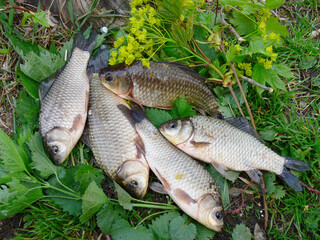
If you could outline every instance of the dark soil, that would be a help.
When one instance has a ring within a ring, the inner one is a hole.
[[[24,223],[23,220],[23,214],[17,214],[12,217],[8,218],[5,219],[0,221],[0,239],[11,239],[15,237],[15,235],[14,233],[17,229],[22,228],[23,228]]]

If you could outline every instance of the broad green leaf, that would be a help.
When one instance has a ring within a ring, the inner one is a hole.
[[[196,114],[196,110],[194,110],[192,105],[185,100],[185,96],[184,95],[181,97],[174,101],[175,102],[174,106],[171,110],[171,112],[170,112],[173,119],[179,118],[183,118],[194,115]]]
[[[42,11],[40,12],[36,12],[32,18],[35,23],[38,23],[45,27],[50,27],[50,26],[46,17],[45,16],[47,12],[46,11]]]
[[[242,6],[246,5],[251,1],[247,0],[221,0],[219,1],[222,5],[227,6]]]
[[[118,197],[119,202],[121,206],[125,209],[129,210],[130,211],[132,210],[133,204],[131,202],[133,199],[125,190],[121,188],[122,187],[115,182],[114,182],[116,189]]]
[[[196,222],[197,234],[195,240],[209,240],[213,239],[213,236],[214,238],[216,232],[212,230],[209,229],[201,224],[197,222]]]
[[[97,223],[99,227],[105,234],[109,235],[111,232],[112,225],[116,219],[121,219],[121,216],[125,216],[126,215],[126,211],[121,207],[120,206],[111,204],[111,202],[107,202],[100,210],[97,214]]]
[[[38,170],[41,176],[46,179],[47,178],[51,175],[57,173],[58,168],[62,168],[61,167],[54,165],[51,160],[50,160],[46,154],[43,146],[42,139],[39,132],[36,132],[34,135],[29,138],[28,145],[31,151],[32,155],[32,163],[30,164],[31,168]]]
[[[255,21],[248,16],[240,13],[234,10],[233,13],[233,15],[234,17],[230,19],[230,23],[234,25],[236,31],[241,35],[247,35],[256,31],[257,30],[257,26],[255,23]]]
[[[94,181],[97,185],[99,187],[101,187],[101,181],[105,178],[103,173],[101,169],[94,168],[93,166],[89,165],[80,165],[82,166],[75,174],[75,180],[79,182],[80,184],[80,188],[79,190],[81,194],[85,191],[90,182]]]
[[[161,239],[165,240],[166,239],[170,240],[170,236],[169,225],[170,221],[181,215],[176,211],[172,212],[166,213],[153,220],[151,225],[149,225],[149,228],[153,231],[153,235],[154,233],[156,239]]]
[[[18,148],[12,141],[5,133],[1,128],[0,130],[0,159],[3,163],[6,168],[7,169],[12,173],[16,172],[27,171],[27,169],[26,164],[27,164],[20,154]]]
[[[82,211],[83,213],[80,218],[80,221],[84,223],[88,222],[91,217],[97,212],[98,212],[103,205],[107,202],[109,201],[109,200],[100,187],[98,187],[95,181],[92,181],[88,186],[83,196],[82,197]]]
[[[286,78],[290,78],[289,79],[294,77],[293,73],[291,71],[290,67],[286,66],[288,65],[280,64],[273,64],[271,69],[273,70],[279,75]]]
[[[267,72],[263,64],[259,63],[257,64],[255,64],[252,71],[253,71],[252,77],[253,79],[254,80],[262,85],[266,85],[266,76]],[[259,93],[261,94],[264,90],[258,87],[256,88],[258,92]]]
[[[24,87],[29,94],[35,99],[37,99],[39,98],[38,91],[39,86],[39,82],[37,82],[32,79],[23,73],[22,71],[18,70],[18,74],[21,79],[21,82]]]
[[[244,53],[251,55],[255,53],[267,54],[265,50],[267,46],[265,42],[264,43],[263,38],[260,38],[256,37],[251,39],[250,44],[248,50]]]
[[[180,216],[173,219],[170,223],[170,236],[172,240],[182,240],[180,239],[187,240],[191,240],[195,238],[196,234],[196,226],[192,223],[186,224],[184,218]]]
[[[158,128],[159,128],[161,124],[166,122],[172,119],[172,117],[168,111],[160,109],[152,108],[147,108],[147,110],[146,114],[148,118],[153,124],[154,125]]]
[[[272,17],[272,16],[267,20],[266,25],[266,31],[267,33],[271,33],[273,32],[277,34],[279,34],[284,37],[288,35],[289,34],[286,26],[280,24],[278,18]]]
[[[211,164],[207,169],[214,179],[216,184],[218,187],[220,191],[221,196],[223,205],[225,207],[230,204],[229,193],[229,189],[227,180],[221,175],[220,174]]]
[[[264,140],[269,141],[273,141],[275,138],[278,132],[274,129],[271,129],[267,128],[263,130],[259,132],[259,133]]]
[[[310,69],[310,68],[314,67],[317,62],[318,61],[316,57],[312,56],[306,56],[308,57],[303,57],[300,63],[299,64],[299,68],[303,69],[304,70]]]
[[[127,239],[134,240],[153,240],[153,236],[151,230],[146,228],[146,227],[139,225],[139,226],[135,228],[131,227],[129,223],[126,220],[122,219],[116,219],[112,226],[111,231],[111,236],[113,240],[123,240]]]
[[[266,8],[270,10],[272,10],[276,8],[278,8],[286,1],[282,0],[266,0]]]
[[[235,240],[248,240],[252,239],[252,235],[249,228],[247,227],[243,224],[239,224],[237,225],[236,225],[232,233],[232,239]]]
[[[268,195],[272,194],[276,189],[276,185],[275,187],[274,182],[276,178],[275,174],[271,172],[268,172],[263,175],[263,176],[265,184],[265,187],[268,191]]]

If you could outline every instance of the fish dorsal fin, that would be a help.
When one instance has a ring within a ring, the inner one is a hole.
[[[156,182],[152,182],[149,186],[149,188],[155,192],[162,194],[168,194],[167,190],[164,187],[161,183]]]
[[[197,142],[192,140],[192,141],[189,142],[191,143],[193,147],[198,148],[206,147],[211,144],[208,142]]]
[[[179,200],[189,205],[192,203],[193,204],[197,203],[196,202],[190,195],[183,190],[179,188],[178,188],[174,190],[174,196]]]
[[[195,70],[188,66],[181,63],[175,62],[164,62],[162,63],[169,66],[173,66],[178,68],[185,72],[187,74],[191,75],[197,80],[201,83],[205,83],[206,82],[206,78],[200,74],[195,71]]]
[[[109,54],[109,50],[107,45],[102,45],[95,55],[90,57],[87,68],[87,71],[89,74],[94,73],[98,73],[103,69],[107,67],[108,67]]]
[[[40,101],[41,103],[44,100],[47,94],[55,81],[57,77],[63,70],[65,66],[63,66],[63,67],[49,77],[43,80],[40,84],[38,90]]]
[[[225,121],[237,128],[253,136],[258,140],[263,143],[265,143],[265,142],[261,137],[254,129],[247,120],[243,117],[233,117],[225,119]]]

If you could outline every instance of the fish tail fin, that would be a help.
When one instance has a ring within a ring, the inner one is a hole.
[[[97,35],[96,33],[91,34],[89,38],[87,39],[85,39],[83,35],[80,33],[79,33],[75,36],[74,45],[73,43],[73,48],[78,48],[84,51],[86,51],[90,53],[90,55],[94,47]]]
[[[109,50],[107,45],[102,45],[95,55],[90,57],[87,69],[88,74],[89,73],[97,73],[108,66],[109,54]]]
[[[122,104],[118,105],[117,104],[118,109],[124,114],[134,128],[136,124],[142,122],[142,120],[146,118],[146,114],[144,113],[143,109],[136,105],[132,106],[131,110],[126,106]]]
[[[289,171],[288,169],[284,168],[282,173],[278,176],[285,182],[289,185],[289,186],[297,191],[302,191],[302,187],[300,183],[298,178]]]
[[[310,170],[310,165],[306,162],[305,162],[288,157],[285,157],[285,162],[284,166],[291,169],[298,171],[306,171]]]

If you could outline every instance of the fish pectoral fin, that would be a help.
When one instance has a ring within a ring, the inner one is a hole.
[[[142,103],[140,103],[133,98],[132,96],[128,95],[127,94],[125,98],[133,102],[138,105],[139,105],[140,108],[143,109],[144,112],[146,112],[145,108],[140,104]]]
[[[249,175],[249,176],[254,182],[261,183],[261,178],[259,177],[263,175],[262,172],[256,169],[254,170],[250,170],[245,172]]]
[[[170,191],[171,189],[170,185],[166,179],[161,175],[159,171],[155,168],[155,172],[154,172],[155,174],[161,182],[163,185],[166,190],[167,188],[167,191]]]
[[[241,172],[230,170],[225,166],[221,164],[213,162],[212,164],[219,173],[224,177],[229,180],[233,182],[237,179],[240,173]]]
[[[190,203],[195,204],[196,202],[190,195],[183,190],[179,188],[177,188],[176,190],[175,188],[173,195],[174,193],[174,195],[177,199],[178,200],[179,200],[189,205]]]
[[[258,140],[263,143],[265,143],[265,142],[262,138],[250,124],[244,117],[233,117],[225,119],[225,121],[237,128],[253,136]]]
[[[155,192],[162,194],[168,194],[168,193],[164,186],[160,183],[156,182],[152,182],[149,186],[149,188]]]
[[[189,142],[191,143],[193,147],[198,147],[196,148],[201,147],[205,147],[211,144],[209,143],[211,142],[197,142],[192,140],[192,141]]]
[[[145,152],[145,147],[143,142],[140,136],[141,135],[137,135],[134,139],[135,144],[137,149],[137,155],[138,153],[137,159],[140,159],[142,154],[143,155],[145,156],[146,155]]]

